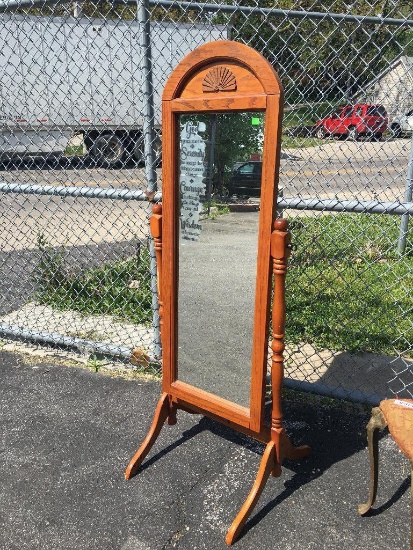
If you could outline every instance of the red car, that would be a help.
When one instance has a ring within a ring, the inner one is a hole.
[[[315,134],[319,139],[331,135],[346,137],[351,140],[356,140],[362,135],[372,137],[379,140],[384,132],[388,129],[388,115],[383,105],[362,103],[360,104],[344,106],[330,116],[318,121],[315,127]]]

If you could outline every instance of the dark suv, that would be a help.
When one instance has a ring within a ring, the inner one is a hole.
[[[261,185],[262,161],[247,161],[242,163],[237,163],[234,168],[232,175],[227,185],[229,196],[235,195],[239,196],[260,197]]]
[[[383,105],[360,103],[362,104],[350,105],[344,106],[330,116],[318,121],[315,127],[315,135],[319,138],[323,138],[329,135],[334,135],[347,137],[351,140],[357,140],[359,136],[363,135],[376,138],[378,141],[384,132],[388,129],[388,115]]]

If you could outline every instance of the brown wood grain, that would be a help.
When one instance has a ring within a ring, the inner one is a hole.
[[[228,421],[258,434],[263,433],[265,384],[271,284],[270,243],[276,204],[275,195],[277,184],[281,132],[282,90],[277,76],[271,65],[259,54],[247,46],[229,41],[219,41],[202,46],[187,56],[175,70],[166,84],[163,96],[163,205],[163,227],[164,280],[162,285],[164,318],[163,329],[168,333],[165,342],[172,349],[164,350],[163,391],[169,392],[174,400],[182,400],[212,416],[221,416]],[[178,116],[183,113],[234,112],[263,110],[266,114],[262,190],[259,229],[252,360],[250,408],[240,416],[238,405],[210,393],[207,397],[197,388],[184,383],[175,384],[179,379],[177,368],[177,325],[178,221]],[[215,67],[229,69],[236,79],[236,90],[206,93],[202,90],[205,78]]]
[[[259,53],[246,45],[233,41],[222,40],[208,43],[197,48],[185,57],[178,65],[170,76],[165,86],[162,99],[167,101],[181,96],[188,81],[194,78],[195,74],[203,70],[207,67],[229,63],[237,62],[242,68],[250,70],[252,75],[251,80],[254,79],[260,83],[266,95],[275,94],[279,94],[282,87],[279,79],[271,64]],[[256,86],[256,83],[251,83],[250,86]]]
[[[162,100],[163,184],[163,209],[155,208],[151,223],[159,269],[159,290],[162,308],[162,332],[163,358],[162,395],[148,436],[128,466],[127,477],[135,473],[159,433],[164,422],[175,423],[177,410],[206,415],[267,445],[255,483],[244,505],[231,526],[226,540],[229,545],[235,541],[259,497],[269,475],[280,475],[283,458],[298,459],[308,455],[309,447],[293,447],[282,425],[281,394],[284,367],[283,362],[285,314],[285,278],[290,237],[284,220],[275,221],[280,158],[283,91],[279,79],[270,63],[257,52],[247,46],[231,41],[218,41],[201,46],[189,54],[176,68],[166,83]],[[241,112],[246,111],[265,111],[264,141],[258,239],[251,375],[250,407],[244,407],[180,380],[177,362],[178,355],[179,191],[179,115],[186,113],[200,113]],[[271,300],[272,277],[274,278],[272,364],[272,417],[270,427],[264,423],[264,410]]]
[[[212,97],[210,95],[200,98],[189,98],[185,99],[179,98],[171,101],[171,107],[172,111],[183,114],[186,113],[213,112],[235,112],[256,111],[265,110],[267,102],[267,96],[263,95],[252,95],[224,97]]]

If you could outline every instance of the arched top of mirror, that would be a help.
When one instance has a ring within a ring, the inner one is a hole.
[[[165,85],[162,101],[171,101],[175,99],[181,99],[204,98],[204,110],[208,110],[208,102],[218,96],[222,99],[226,99],[226,110],[237,109],[237,105],[232,105],[231,99],[250,96],[252,100],[251,108],[256,107],[252,98],[270,95],[282,96],[282,86],[278,77],[272,66],[262,55],[246,45],[234,41],[222,40],[202,45],[185,57],[175,69]]]

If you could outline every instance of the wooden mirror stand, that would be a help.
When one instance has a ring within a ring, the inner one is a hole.
[[[283,427],[281,397],[284,370],[283,365],[285,314],[285,281],[288,257],[290,253],[290,236],[285,219],[275,219],[280,152],[282,108],[282,88],[273,67],[258,53],[245,45],[230,41],[218,41],[201,46],[188,55],[176,68],[166,84],[163,96],[163,203],[154,205],[150,225],[151,233],[154,240],[158,271],[158,285],[163,355],[162,392],[149,433],[127,467],[125,476],[128,480],[135,474],[154,443],[164,423],[175,424],[177,409],[210,417],[265,444],[266,446],[255,482],[244,504],[232,524],[226,537],[226,542],[229,546],[236,540],[258,499],[269,476],[280,476],[283,459],[300,460],[311,452],[309,446],[293,447]],[[262,112],[265,118],[256,276],[249,407],[243,406],[180,379],[178,365],[178,273],[180,238],[179,214],[180,188],[179,133],[180,115],[196,115]],[[271,376],[272,402],[271,425],[264,422],[264,413],[272,286],[274,290],[272,309],[272,353]]]

